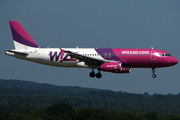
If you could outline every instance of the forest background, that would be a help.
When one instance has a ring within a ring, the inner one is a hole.
[[[91,119],[123,119],[121,118],[127,119],[131,118],[136,119],[161,119],[168,118],[170,119],[175,118],[180,119],[180,93],[175,95],[170,93],[166,95],[159,94],[149,95],[148,93],[138,94],[127,93],[122,91],[114,92],[115,91],[97,89],[76,87],[49,85],[51,84],[45,84],[19,80],[6,80],[0,79],[0,114],[3,119],[21,118],[30,119],[34,118],[43,119],[48,119],[50,118],[57,119],[61,118],[66,119],[82,119],[86,118]]]

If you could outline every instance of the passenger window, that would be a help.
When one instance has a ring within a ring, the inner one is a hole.
[[[111,58],[111,53],[109,53],[108,56],[108,58]]]
[[[106,54],[105,52],[104,57],[107,58],[107,53]]]

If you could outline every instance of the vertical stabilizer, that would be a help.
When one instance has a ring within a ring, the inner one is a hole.
[[[40,48],[40,46],[38,46],[38,45],[28,33],[18,21],[9,21],[11,29],[13,40],[14,41],[15,49],[19,49],[32,48]]]

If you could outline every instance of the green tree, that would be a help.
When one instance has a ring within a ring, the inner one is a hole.
[[[158,115],[156,113],[152,112],[148,112],[144,114],[144,118],[146,118],[148,120],[157,120],[158,119]]]
[[[77,120],[109,120],[110,119],[109,116],[108,112],[102,109],[87,108],[85,109],[80,110],[77,116]]]
[[[67,104],[57,103],[58,104],[54,104],[51,108],[51,106],[47,108],[47,114],[51,116],[54,116],[55,118],[59,117],[57,118],[70,119],[74,119],[75,117],[75,112],[72,106]]]

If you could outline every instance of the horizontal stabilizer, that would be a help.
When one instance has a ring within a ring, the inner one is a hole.
[[[27,52],[23,52],[18,50],[4,50],[5,52],[5,54],[11,55],[15,54],[28,55],[28,53]]]

